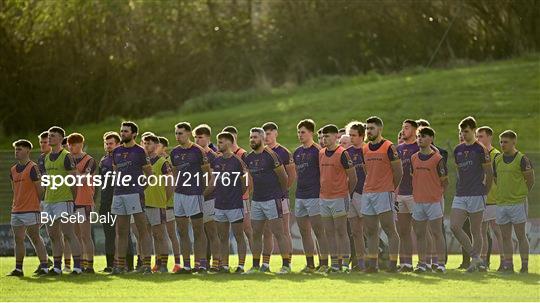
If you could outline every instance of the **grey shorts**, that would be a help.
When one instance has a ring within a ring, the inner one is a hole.
[[[151,226],[155,226],[160,224],[164,224],[167,222],[166,217],[166,209],[162,208],[152,207],[148,207],[148,205],[145,209],[145,214],[147,218],[148,222]]]
[[[509,224],[507,223],[516,224],[524,223],[527,221],[528,211],[528,204],[526,200],[525,202],[514,205],[496,205],[496,223],[500,225]]]
[[[392,211],[393,209],[393,192],[379,192],[377,193],[363,193],[361,199],[361,211],[362,215],[372,215],[370,216],[378,215],[385,212]]]
[[[70,216],[74,214],[74,204],[75,203],[67,201],[69,202],[57,202],[51,203],[45,202],[44,205],[44,212],[46,213],[50,220],[53,218],[58,219],[62,217]]]
[[[203,207],[204,197],[201,195],[186,195],[178,193],[174,193],[174,215],[177,217],[190,217],[198,214],[203,212]]]
[[[113,196],[113,199],[111,207],[111,214],[120,215],[130,215],[139,213],[143,212],[143,202],[139,193],[132,193],[134,194],[117,195]]]
[[[486,207],[483,214],[483,222],[491,221],[496,219],[497,206],[492,204],[493,205],[486,205]]]
[[[319,198],[315,198],[305,199],[297,198],[295,202],[295,216],[298,217],[304,217],[308,216],[311,217],[315,216],[320,215],[320,200]]]
[[[251,220],[271,220],[283,217],[283,209],[282,211],[283,204],[282,199],[273,199],[275,200],[259,201],[252,201]]]
[[[282,204],[282,208],[283,214],[289,214],[290,212],[290,203],[289,198],[283,198],[282,200],[281,198]]]
[[[215,203],[215,199],[211,199],[203,202],[203,223],[206,223],[214,220],[215,209],[214,207]]]
[[[233,223],[231,222],[236,222],[244,218],[244,213],[243,209],[237,208],[239,209],[228,209],[230,210],[215,209],[214,217],[215,221],[224,223],[228,222]]]
[[[362,213],[361,212],[361,205],[362,205],[361,201],[362,195],[354,191],[352,199],[350,201],[349,210],[348,208],[347,217],[350,218],[359,217],[363,217]]]
[[[82,218],[85,223],[88,220],[90,220],[90,215],[94,210],[94,206],[88,205],[81,206],[75,205],[75,209],[74,213],[80,218]]]
[[[11,225],[14,226],[29,226],[41,223],[40,214],[39,212],[29,212],[27,213],[12,213],[11,216]]]
[[[438,219],[443,217],[443,211],[442,204],[440,201],[433,203],[414,203],[412,211],[412,218],[417,221],[430,221]]]
[[[347,215],[346,197],[343,198],[329,199],[320,198],[320,203],[321,217],[327,217],[335,218]]]
[[[412,213],[414,208],[414,199],[412,195],[397,195],[396,200],[398,208],[398,213]]]
[[[461,209],[466,211],[469,213],[475,213],[479,212],[484,211],[486,202],[486,195],[482,196],[455,196],[452,204],[452,208]]]

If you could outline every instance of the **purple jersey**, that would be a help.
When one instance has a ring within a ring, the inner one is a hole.
[[[175,147],[171,152],[170,156],[173,167],[176,169],[176,174],[175,178],[177,178],[175,192],[187,195],[203,195],[203,186],[205,182],[202,169],[203,166],[208,164],[208,159],[204,150],[199,145],[193,144],[187,148],[183,148],[180,146]]]
[[[45,158],[47,154],[45,153],[41,153],[37,160],[37,164],[41,174],[45,174]]]
[[[353,146],[352,146],[347,149],[347,151],[350,156],[356,171],[357,179],[358,180],[355,188],[355,192],[361,194],[363,193],[363,189],[366,176],[364,168],[363,148],[358,149]]]
[[[265,201],[283,198],[283,192],[277,175],[274,170],[276,168],[282,165],[280,158],[269,148],[265,148],[262,152],[258,154],[253,151],[246,155],[245,162],[253,179],[253,195],[252,199],[255,201]]]
[[[308,148],[304,148],[303,146],[299,146],[294,152],[293,157],[297,174],[297,179],[296,198],[304,199],[319,198],[320,188],[319,152],[321,148],[320,146],[314,143]]]
[[[456,196],[473,196],[486,195],[486,189],[484,184],[485,172],[484,174],[483,164],[490,163],[490,157],[489,153],[483,145],[482,145],[477,141],[470,145],[463,143],[458,145],[454,150],[455,161],[458,168],[456,188]]]
[[[218,156],[218,154],[209,146],[210,149],[206,151],[206,155],[211,168],[212,167],[214,162]],[[205,201],[215,199],[215,191],[207,197],[205,197]],[[210,180],[210,175],[209,178]]]
[[[401,161],[403,171],[403,175],[399,186],[398,193],[400,195],[412,195],[413,188],[412,187],[411,161],[412,155],[419,151],[419,145],[415,142],[411,144],[402,143],[398,145],[397,148],[398,155]]]
[[[99,169],[99,173],[102,177],[103,182],[107,181],[105,188],[101,187],[101,203],[112,203],[113,194],[114,186],[112,178],[105,179],[105,176],[109,171],[111,175],[113,171],[113,161],[112,154],[107,154],[101,158],[98,169]]]
[[[234,155],[228,158],[226,158],[221,155],[216,158],[212,163],[213,172],[219,173],[214,191],[215,195],[215,208],[223,210],[238,209],[243,208],[242,189],[242,182],[244,182],[242,178],[246,171],[246,167],[242,160],[238,156]]]
[[[144,187],[138,184],[138,178],[144,174],[143,167],[150,164],[149,158],[147,156],[144,149],[139,145],[137,144],[131,147],[119,146],[114,149],[112,153],[112,158],[114,167],[117,174],[121,173],[121,178],[130,175],[131,179],[128,186],[115,186],[114,191],[114,195],[121,195],[137,193],[142,194],[144,193]]]
[[[293,158],[289,150],[279,144],[276,144],[272,149],[278,156],[280,159],[282,164],[285,165],[293,164],[294,162]],[[287,189],[283,194],[283,198],[288,198],[289,196],[289,192]]]

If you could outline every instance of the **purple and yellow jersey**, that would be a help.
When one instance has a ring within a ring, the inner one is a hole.
[[[355,188],[355,192],[359,194],[363,194],[363,189],[366,176],[364,168],[364,165],[363,148],[358,148],[358,149],[353,146],[352,146],[347,149],[347,150],[355,168],[357,179],[358,180]]]
[[[457,166],[457,171],[456,196],[475,196],[486,195],[486,187],[484,183],[485,175],[483,167],[483,164],[490,163],[490,155],[486,148],[480,143],[477,141],[470,145],[466,145],[465,143],[458,144],[454,150],[455,162]]]
[[[213,152],[218,153],[218,150],[216,146],[211,142],[210,142],[208,146]]]
[[[245,162],[252,177],[253,181],[253,194],[252,199],[255,201],[265,201],[283,198],[283,192],[277,175],[274,170],[279,166],[283,165],[278,155],[269,148],[265,146],[264,151],[258,154],[253,151],[245,156]]]
[[[285,165],[294,164],[294,161],[292,156],[288,149],[284,147],[278,143],[277,145],[272,148],[272,151],[274,151],[280,159],[282,164]],[[287,189],[283,194],[283,198],[288,198],[289,196],[289,192]]]
[[[206,155],[211,168],[212,167],[214,162],[218,156],[218,154],[209,146],[207,150],[206,151]],[[205,197],[205,201],[211,200],[215,199],[215,191],[214,191],[207,197]],[[210,179],[211,175],[208,178],[210,181],[211,177]]]
[[[117,178],[119,173],[121,173],[121,178],[127,176],[131,176],[131,180],[127,186],[123,186],[119,185],[114,187],[114,195],[123,195],[137,193],[144,194],[144,187],[139,184],[138,180],[140,176],[144,175],[143,167],[150,164],[150,160],[146,154],[144,148],[137,144],[131,147],[119,146],[114,149],[112,153],[112,158],[114,170],[117,172]]]
[[[170,154],[172,164],[176,171],[176,187],[175,192],[186,195],[203,195],[203,186],[205,181],[203,175],[202,166],[209,164],[208,158],[203,148],[196,144],[192,143],[189,147],[185,148],[178,146],[173,149]],[[196,177],[197,173],[199,177]]]
[[[238,156],[233,154],[230,158],[226,158],[222,155],[218,156],[212,163],[213,172],[219,173],[214,191],[215,195],[215,208],[223,210],[238,209],[243,208],[242,185],[243,180],[242,177],[247,171],[246,165]]]
[[[397,148],[398,155],[401,161],[402,168],[403,174],[398,190],[398,195],[412,195],[413,193],[411,165],[411,159],[412,155],[419,151],[419,145],[415,142],[411,144],[402,143],[398,145]]]
[[[297,175],[297,179],[296,198],[305,199],[319,198],[320,186],[319,152],[321,148],[318,144],[314,143],[308,148],[304,148],[303,146],[299,146],[293,153],[293,158]]]

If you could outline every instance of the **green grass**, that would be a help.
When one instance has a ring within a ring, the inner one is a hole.
[[[460,256],[451,256],[447,274],[441,275],[431,273],[422,275],[410,273],[404,274],[336,274],[328,276],[292,274],[284,276],[269,274],[249,276],[241,275],[201,275],[181,276],[169,274],[155,274],[148,276],[133,274],[112,277],[104,274],[37,278],[29,276],[24,278],[0,277],[0,301],[334,301],[338,302],[349,301],[540,301],[540,255],[531,255],[529,275],[502,275],[495,272],[467,274],[454,269],[460,261]],[[2,274],[9,272],[14,264],[14,257],[0,258],[0,270]],[[25,264],[25,270],[28,276],[37,265],[36,257],[30,257]],[[302,257],[296,255],[293,262],[295,272],[305,265]],[[280,257],[273,257],[271,267],[276,270],[279,266]],[[97,257],[96,269],[104,266],[104,257]],[[498,266],[498,256],[493,256],[493,267]],[[520,265],[516,254],[516,269]]]
[[[363,120],[372,115],[379,115],[385,122],[384,135],[394,141],[404,119],[421,117],[429,120],[437,133],[436,141],[438,145],[451,151],[457,143],[457,123],[469,114],[475,116],[480,125],[490,125],[497,135],[505,129],[514,129],[519,135],[518,148],[528,154],[537,168],[540,160],[540,56],[536,54],[525,57],[444,70],[438,69],[413,69],[396,74],[382,75],[372,73],[349,77],[324,77],[312,80],[299,87],[287,86],[264,91],[253,89],[240,92],[214,92],[187,101],[183,108],[165,108],[160,113],[149,113],[147,118],[136,120],[140,127],[140,132],[151,131],[169,138],[174,146],[174,125],[181,121],[189,121],[194,126],[201,123],[206,123],[212,126],[216,135],[225,125],[235,125],[240,131],[239,143],[248,148],[248,129],[254,126],[259,126],[268,121],[275,121],[280,127],[278,141],[293,151],[298,144],[296,136],[296,123],[303,118],[313,118],[319,127],[330,122],[342,126],[354,119]],[[119,128],[122,117],[112,117],[104,121],[94,124],[65,126],[67,132],[80,132],[85,135],[90,153],[99,157],[102,153],[102,133]],[[451,185],[446,196],[446,209],[448,212],[455,186],[455,166],[451,160],[449,165]],[[530,203],[530,217],[540,217],[540,203]],[[10,205],[10,197],[0,194],[0,209],[7,210]],[[540,201],[540,187],[536,186],[529,201]],[[11,138],[0,138],[0,147],[10,149]],[[3,210],[0,214],[0,221],[5,223],[10,213]],[[28,134],[27,137],[37,144],[36,134]],[[50,124],[56,124],[51,117]],[[4,172],[9,168],[0,167]]]

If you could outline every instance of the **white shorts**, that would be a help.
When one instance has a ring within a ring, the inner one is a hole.
[[[397,195],[397,196],[396,200],[398,208],[398,213],[412,213],[414,208],[414,203],[415,205],[414,199],[412,195]]]
[[[528,213],[528,202],[527,201],[514,205],[496,205],[496,223],[500,225],[509,224],[507,223],[516,224],[524,223],[527,221]]]
[[[178,193],[174,193],[174,213],[176,217],[190,217],[198,214],[203,212],[203,205],[204,197],[201,195],[186,195]]]
[[[482,196],[455,196],[452,204],[452,208],[461,209],[466,211],[469,213],[474,213],[484,211],[486,202],[486,195]]]
[[[131,215],[143,212],[143,202],[139,193],[135,193],[131,194],[119,195],[114,195],[111,207],[111,214],[120,215]]]
[[[215,212],[214,217],[215,221],[224,223],[229,222],[231,223],[236,222],[244,218],[243,209],[228,209],[230,210],[215,209]]]
[[[318,198],[313,198],[305,199],[297,198],[295,202],[295,216],[298,217],[307,217],[307,216],[311,217],[315,216],[320,215],[320,199]]]
[[[320,203],[321,217],[327,217],[335,218],[347,215],[346,197],[343,198],[329,199],[320,198]]]
[[[496,219],[497,208],[498,207],[494,204],[490,205],[486,205],[486,207],[483,214],[483,222],[491,221]]]
[[[430,221],[438,219],[443,217],[443,211],[442,204],[439,200],[439,202],[429,203],[414,203],[412,212],[412,216],[415,221]]]
[[[282,201],[282,206],[283,214],[289,214],[290,212],[290,203],[289,198],[283,198]]]
[[[385,212],[392,211],[393,209],[393,192],[380,192],[376,193],[363,193],[361,199],[361,211],[362,215],[372,215],[370,216],[378,215]]]
[[[203,223],[206,223],[214,220],[215,209],[214,207],[215,203],[215,199],[211,199],[203,202]]]
[[[261,201],[252,201],[251,220],[271,220],[283,217],[283,212],[282,208],[283,204],[282,199],[273,199],[275,200]]]
[[[79,206],[75,205],[75,210],[74,212],[78,217],[84,219],[81,221],[85,222],[88,220],[90,220],[90,213],[94,211],[94,206],[89,205]]]
[[[45,202],[44,205],[44,211],[48,216],[50,221],[53,218],[57,219],[61,217],[63,214],[64,218],[67,214],[68,215],[70,216],[74,214],[74,203],[72,202],[59,202],[49,203]]]
[[[151,226],[155,226],[160,224],[164,224],[167,222],[166,219],[166,209],[162,208],[152,207],[147,206],[145,209],[145,212],[148,222]]]
[[[244,200],[243,201],[243,210],[244,214],[247,214],[251,212],[251,201],[248,199]]]
[[[40,214],[39,212],[28,212],[26,213],[12,213],[11,216],[11,225],[14,226],[28,226],[35,225],[39,223],[41,223]]]
[[[166,222],[170,222],[175,220],[174,209],[172,208],[167,208],[166,211]]]
[[[361,212],[361,208],[362,202],[361,204],[362,195],[356,192],[354,192],[352,198],[350,202],[349,208],[347,213],[347,217],[350,218],[359,217],[363,217],[362,213]]]

